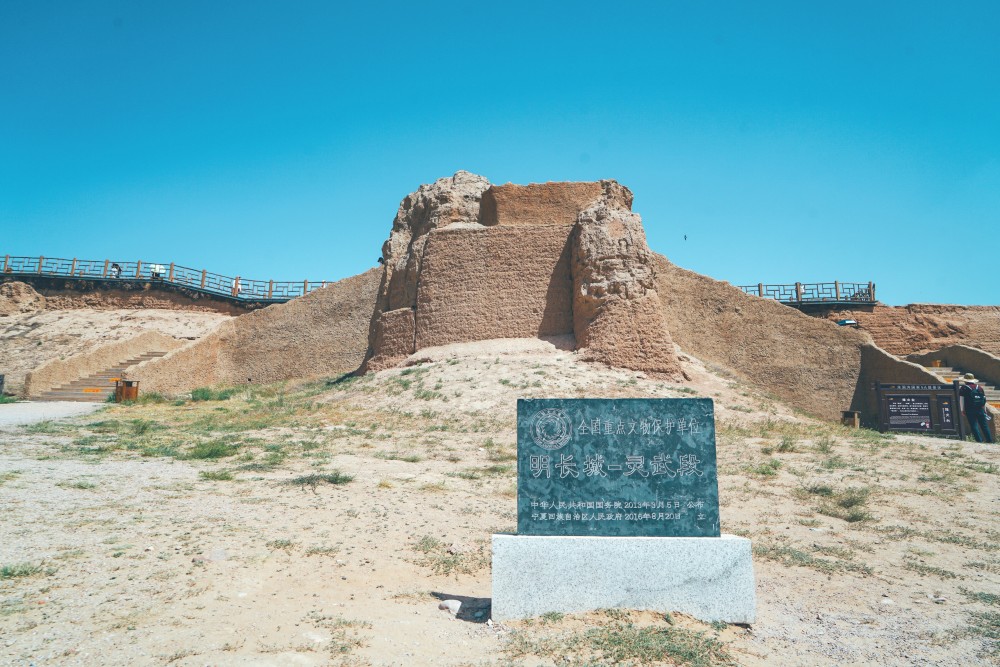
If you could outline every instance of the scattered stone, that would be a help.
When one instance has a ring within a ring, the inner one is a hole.
[[[441,610],[445,610],[453,615],[457,615],[462,605],[462,604],[459,600],[449,599],[450,600],[445,600],[439,603],[438,608]]]

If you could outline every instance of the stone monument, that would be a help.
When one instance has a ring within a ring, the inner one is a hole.
[[[755,616],[755,595],[750,540],[720,533],[713,402],[709,399],[523,399],[518,401],[518,535],[493,535],[493,619],[500,620],[535,616],[551,611],[571,613],[613,607],[682,612],[707,621],[753,623]]]

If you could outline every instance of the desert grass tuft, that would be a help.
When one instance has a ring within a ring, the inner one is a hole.
[[[216,389],[205,387],[193,389],[191,395],[191,401],[221,401],[228,400],[233,396],[238,393],[239,389],[233,388]]]
[[[19,564],[4,565],[0,566],[0,580],[35,576],[43,572],[42,566],[29,563],[17,563]]]
[[[423,555],[416,561],[418,565],[428,567],[436,573],[445,575],[454,574],[473,574],[485,568],[490,564],[485,541],[478,542],[475,546],[464,548],[457,548],[446,546],[441,540],[429,535],[424,535],[414,544],[413,549]]]
[[[220,470],[218,471],[200,471],[198,476],[202,479],[214,481],[230,481],[234,479],[232,473],[226,470]]]
[[[643,626],[631,621],[628,612],[622,612],[599,626],[580,630],[561,630],[560,626],[564,619],[551,616],[541,625],[514,631],[504,650],[512,658],[539,658],[559,664],[564,656],[573,655],[579,658],[566,663],[580,667],[607,665],[644,665],[665,664],[698,667],[736,664],[723,643],[710,634],[676,626],[664,620],[660,624]]]
[[[218,440],[200,442],[180,456],[180,458],[187,459],[214,459],[230,457],[238,453],[238,447],[228,443]]]
[[[309,487],[315,492],[319,484],[342,485],[351,482],[355,477],[337,470],[336,470],[328,473],[322,473],[299,476],[285,482],[286,485],[294,486],[298,486],[302,488]]]

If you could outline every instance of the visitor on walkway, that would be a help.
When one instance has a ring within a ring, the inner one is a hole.
[[[987,402],[984,389],[972,373],[967,373],[959,382],[964,382],[959,389],[965,413],[976,441],[990,443],[994,442],[989,426],[990,417],[987,411]]]
[[[113,263],[110,270],[112,278],[120,278],[122,271],[122,267],[117,263]]]

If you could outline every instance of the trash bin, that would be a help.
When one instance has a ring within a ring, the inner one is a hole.
[[[119,403],[125,401],[133,401],[137,400],[138,394],[138,387],[139,381],[122,380],[120,379],[115,381],[115,402]]]

